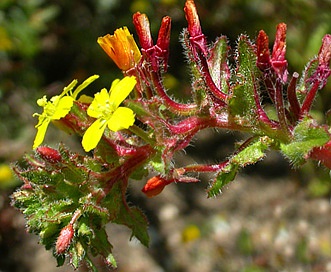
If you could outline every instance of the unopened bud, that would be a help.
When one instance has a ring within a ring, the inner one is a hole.
[[[328,67],[330,66],[331,54],[331,35],[329,34],[328,34],[324,36],[322,41],[322,45],[319,52],[318,57],[320,66],[322,64],[323,64]]]
[[[41,146],[36,149],[36,150],[39,155],[45,160],[51,163],[56,163],[60,162],[62,158],[60,152],[52,148],[45,146]]]
[[[164,69],[166,72],[168,63],[169,53],[170,36],[171,30],[171,18],[168,16],[164,17],[163,17],[158,35],[158,37],[156,47],[156,55],[163,63]]]
[[[270,68],[271,64],[270,63],[270,59],[269,40],[267,34],[262,30],[261,30],[258,35],[256,45],[257,43],[257,66],[263,71],[264,71],[269,68]]]
[[[70,245],[73,237],[74,235],[74,230],[72,224],[69,224],[61,230],[60,235],[59,235],[57,240],[55,249],[57,254],[63,254]]]
[[[172,180],[167,180],[159,176],[155,176],[147,181],[147,182],[143,188],[142,191],[144,193],[149,197],[153,197],[161,193],[166,185],[167,185],[174,181]]]
[[[202,33],[200,22],[195,4],[193,0],[187,0],[184,7],[185,16],[188,23],[188,30],[191,37],[193,37],[200,36]]]
[[[141,14],[140,12],[136,12],[133,16],[133,23],[135,27],[139,40],[141,48],[145,49],[145,50],[149,49],[153,46],[153,42],[150,30],[150,24],[148,18],[146,14]]]
[[[285,57],[286,51],[286,32],[287,28],[285,23],[279,23],[277,27],[276,37],[274,43],[273,50],[271,58],[271,63],[275,71],[279,78],[281,78],[284,83],[285,81],[286,83],[288,74],[287,67],[287,61]]]

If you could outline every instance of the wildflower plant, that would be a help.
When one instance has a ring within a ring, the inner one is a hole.
[[[149,242],[147,219],[139,208],[129,205],[126,200],[126,193],[130,180],[144,179],[151,174],[141,192],[151,198],[161,193],[170,183],[195,183],[199,181],[193,174],[207,172],[214,173],[214,178],[207,187],[208,198],[218,196],[223,186],[234,180],[240,169],[263,159],[269,149],[280,151],[296,168],[311,158],[331,169],[331,148],[330,127],[326,124],[319,124],[310,113],[315,96],[325,85],[330,74],[331,44],[331,35],[325,35],[318,55],[308,62],[301,76],[296,72],[289,74],[286,56],[286,24],[280,23],[277,27],[275,42],[270,52],[267,34],[261,29],[254,44],[246,35],[240,35],[234,49],[230,48],[226,37],[222,36],[209,45],[202,31],[194,0],[186,0],[184,10],[188,25],[180,35],[191,74],[191,99],[186,103],[178,102],[169,95],[163,84],[163,78],[168,66],[171,17],[163,17],[156,42],[153,41],[147,16],[138,12],[133,15],[133,22],[139,39],[140,50],[126,27],[116,30],[114,35],[107,35],[98,39],[98,43],[122,71],[124,77],[114,81],[109,91],[104,88],[93,97],[82,96],[78,98],[78,94],[99,76],[92,76],[73,91],[77,82],[73,81],[61,94],[50,99],[42,98],[36,103],[45,109],[42,114],[35,114],[39,119],[36,139],[33,146],[34,152],[25,156],[23,162],[17,163],[13,168],[19,179],[24,182],[23,186],[12,195],[13,205],[20,209],[26,217],[28,230],[37,234],[47,249],[52,250],[59,266],[63,264],[67,257],[75,269],[85,261],[93,271],[97,271],[91,256],[101,255],[109,266],[116,267],[116,262],[112,254],[112,247],[104,227],[108,223],[122,224],[130,228],[134,237],[147,246]],[[174,154],[186,148],[197,133],[208,128],[245,132],[247,139],[238,145],[234,153],[221,163],[211,164],[193,164],[177,167],[173,160]],[[77,154],[61,143],[57,149],[42,145],[47,126],[55,121],[59,128],[81,137],[83,149],[90,154]],[[261,97],[265,92],[269,97],[268,103]],[[266,106],[273,108],[274,115],[266,111]],[[236,62],[230,64],[231,55]]]

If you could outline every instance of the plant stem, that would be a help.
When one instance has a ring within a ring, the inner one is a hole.
[[[299,119],[300,113],[300,106],[299,102],[297,98],[296,92],[296,88],[297,80],[299,76],[299,74],[295,72],[293,75],[289,85],[287,89],[287,95],[290,106],[290,112],[291,112],[294,119],[293,122],[294,123]]]
[[[169,109],[171,111],[175,112],[179,112],[183,114],[193,114],[197,109],[197,105],[193,104],[185,104],[179,103],[171,99],[167,94],[161,82],[161,79],[158,73],[152,72],[151,73],[151,78],[154,85],[157,93]]]
[[[286,118],[284,103],[282,88],[282,86],[281,82],[279,78],[276,79],[275,101],[275,105],[279,123],[282,131],[287,135],[289,135],[289,130]]]
[[[315,81],[314,82],[312,87],[309,91],[304,100],[301,108],[300,115],[301,119],[306,113],[308,113],[311,107],[317,92],[318,91],[320,82],[317,80]]]

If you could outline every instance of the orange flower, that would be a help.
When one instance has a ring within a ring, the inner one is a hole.
[[[102,48],[115,63],[121,70],[126,71],[135,66],[140,60],[141,54],[137,45],[133,37],[130,33],[127,27],[123,27],[116,30],[113,36],[108,34],[102,37],[99,37],[97,41]]]

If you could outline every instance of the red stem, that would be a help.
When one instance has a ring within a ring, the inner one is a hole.
[[[125,162],[119,166],[115,168],[108,174],[109,176],[108,180],[103,191],[98,200],[99,202],[105,196],[107,196],[111,189],[114,184],[120,180],[123,182],[127,182],[128,177],[130,176],[132,172],[144,163],[155,151],[150,145],[146,145],[138,148],[135,156],[130,156],[132,157],[127,158]]]
[[[168,108],[171,111],[183,113],[194,113],[195,110],[197,110],[197,105],[193,104],[185,104],[179,103],[171,99],[167,94],[165,90],[163,85],[162,85],[160,76],[156,73],[155,72],[151,72],[151,77],[157,93],[161,98]]]
[[[225,167],[228,163],[228,160],[219,164],[207,165],[198,164],[200,165],[189,165],[185,167],[181,168],[184,172],[184,173],[191,172],[216,172],[220,170]]]
[[[182,174],[189,172],[216,172],[223,169],[230,161],[231,158],[219,164],[207,165],[189,165],[178,170]],[[251,142],[255,140],[257,138],[254,136],[249,138],[242,144],[241,144],[239,148],[234,152],[232,156],[234,156],[241,152],[242,151],[247,147],[249,146]]]
[[[317,92],[318,91],[320,82],[317,79],[313,84],[312,88],[310,89],[303,102],[300,113],[300,117],[304,117],[302,116],[309,112],[315,97]]]
[[[297,80],[299,76],[299,74],[295,72],[293,75],[289,85],[287,89],[287,95],[290,106],[290,111],[294,119],[293,121],[295,122],[299,119],[300,113],[300,106],[296,93],[296,88]]]
[[[277,78],[276,81],[275,100],[275,105],[279,123],[282,130],[283,131],[288,135],[289,135],[289,130],[286,118],[283,95],[281,82],[279,78]]]
[[[257,113],[260,121],[263,123],[268,125],[272,128],[277,128],[278,126],[278,124],[274,122],[271,121],[264,110],[261,105],[260,98],[259,94],[257,90],[254,78],[254,76],[250,77],[254,80],[253,84],[254,88],[254,101],[257,108]]]
[[[224,106],[226,105],[226,101],[228,96],[217,87],[214,82],[210,74],[207,61],[204,55],[202,50],[199,45],[193,42],[193,45],[196,50],[197,54],[198,60],[200,63],[202,69],[201,70],[202,75],[204,76],[204,80],[213,95],[220,100],[221,104]]]

